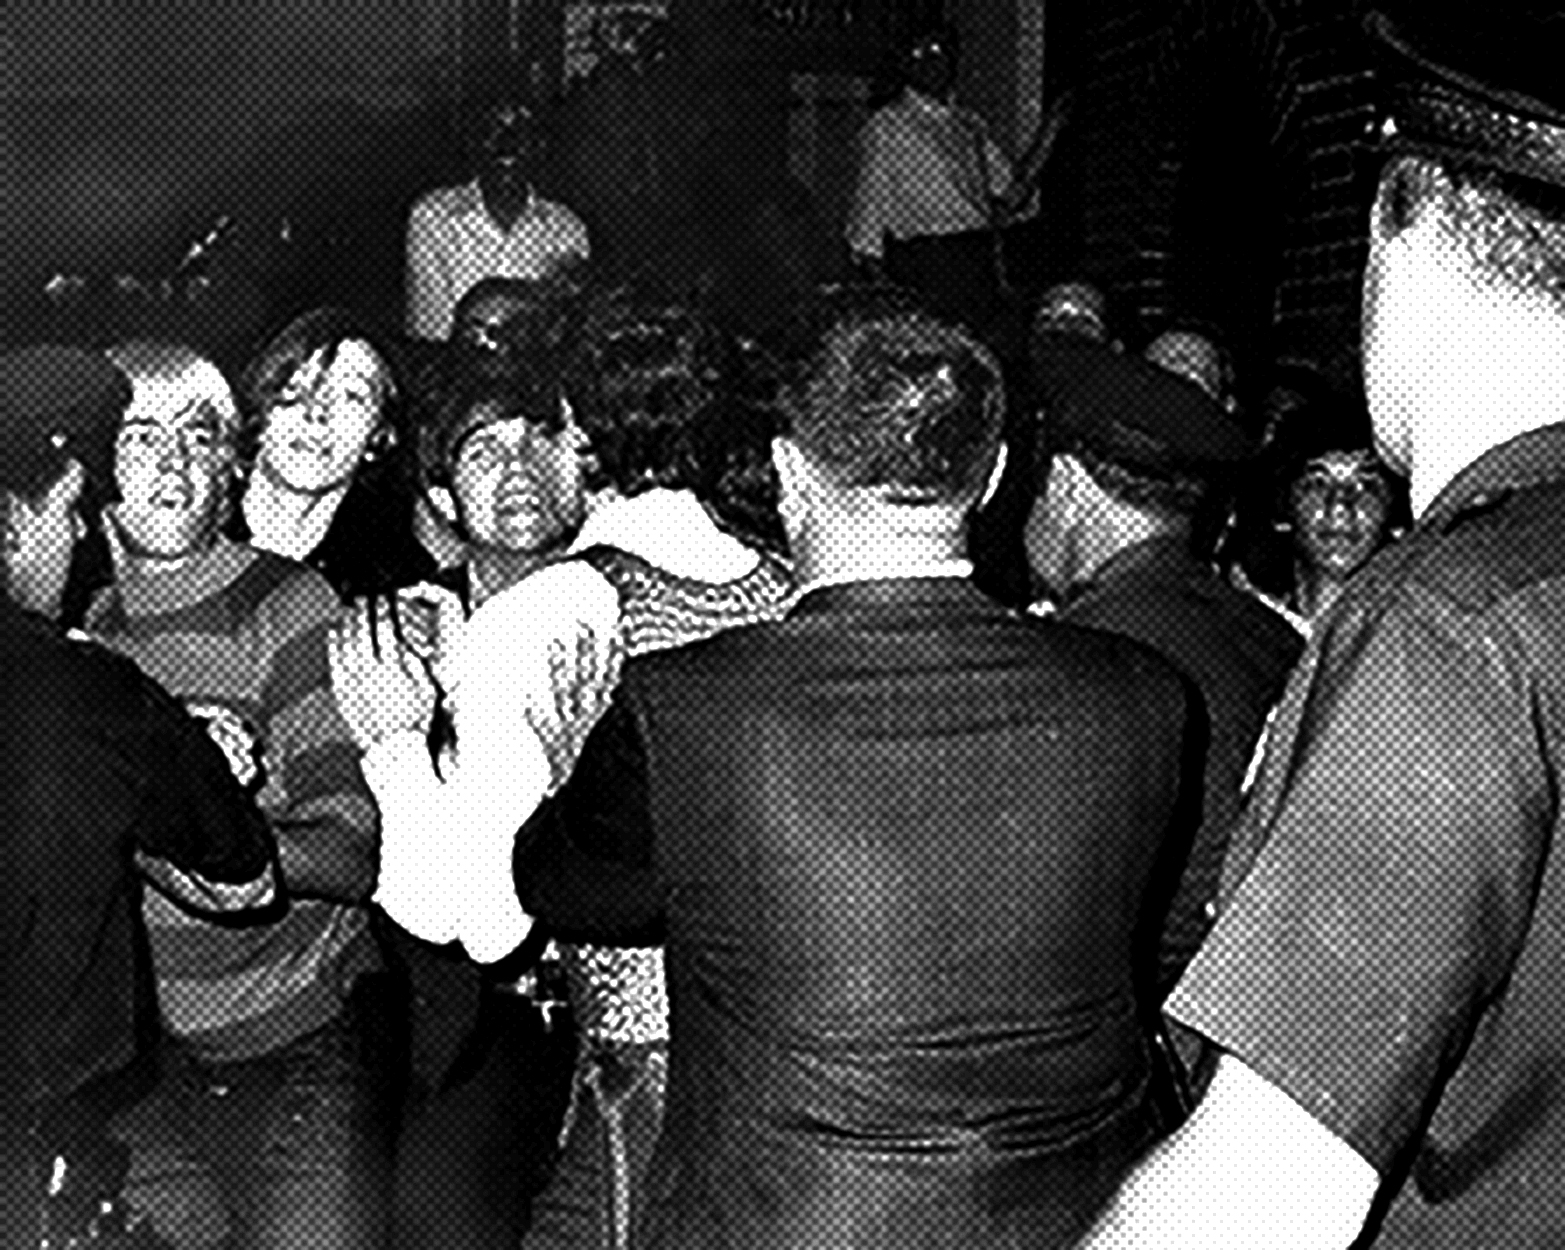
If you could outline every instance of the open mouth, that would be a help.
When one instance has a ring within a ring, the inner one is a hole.
[[[153,507],[160,510],[177,511],[187,511],[194,505],[194,489],[190,483],[176,479],[160,482],[151,495],[150,502]]]

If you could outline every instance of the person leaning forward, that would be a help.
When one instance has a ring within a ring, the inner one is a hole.
[[[1094,1248],[1268,1246],[1494,1250],[1565,1245],[1565,1022],[1559,976],[1565,964],[1565,858],[1560,847],[1560,774],[1565,761],[1565,123],[1565,27],[1557,6],[1494,4],[1442,24],[1438,7],[1368,20],[1388,96],[1365,282],[1363,360],[1379,450],[1410,479],[1415,528],[1356,574],[1321,620],[1279,711],[1248,816],[1234,835],[1219,922],[1168,1002],[1169,1013],[1225,1049],[1205,1105],[1134,1177],[1091,1244]]]
[[[792,432],[773,443],[784,519],[802,590],[787,618],[626,662],[621,686],[560,797],[543,807],[519,840],[518,892],[526,909],[567,931],[611,941],[665,918],[672,1017],[668,1104],[637,1244],[652,1247],[1069,1246],[1153,1134],[1148,1050],[1139,1019],[1133,938],[1160,843],[1199,798],[1200,697],[1150,650],[1107,634],[1033,622],[982,596],[962,558],[965,515],[996,472],[1003,398],[995,361],[973,338],[928,317],[848,305],[824,333],[789,403]]]
[[[155,991],[137,913],[143,882],[188,912],[229,923],[274,921],[285,905],[267,823],[234,781],[224,755],[192,717],[130,662],[88,642],[67,637],[54,626],[76,542],[111,480],[109,449],[97,435],[131,399],[128,381],[99,355],[46,346],[0,358],[0,492],[5,526],[4,591],[0,595],[0,654],[3,664],[3,836],[4,1062],[0,1064],[0,1187],[4,1192],[0,1242],[8,1250],[83,1234],[93,1216],[105,1238],[112,1230],[98,1203],[116,1201],[126,1161],[105,1135],[108,1117],[146,1090],[157,1029]]]

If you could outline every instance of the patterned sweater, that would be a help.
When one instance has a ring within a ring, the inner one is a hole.
[[[376,808],[359,770],[359,754],[332,694],[326,638],[341,608],[322,576],[284,557],[226,541],[177,569],[153,575],[127,574],[95,602],[87,624],[107,645],[131,658],[204,720],[274,828],[288,876],[291,853],[307,857],[314,875],[341,878],[342,889],[319,891],[347,898],[357,891],[348,883],[372,873],[379,825]],[[279,923],[250,929],[227,928],[195,918],[150,891],[143,904],[166,1027],[214,1061],[263,1055],[324,1024],[339,1011],[354,975],[376,961],[363,907],[302,896],[296,886],[291,909]]]

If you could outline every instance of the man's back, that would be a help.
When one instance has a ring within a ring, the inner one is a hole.
[[[958,579],[917,579],[836,586],[808,595],[786,620],[627,667],[625,693],[647,746],[657,867],[667,902],[673,1029],[669,1109],[654,1171],[648,1245],[740,1246],[1068,1244],[1144,1143],[1147,1065],[1133,987],[1132,946],[1144,890],[1165,831],[1176,822],[1188,704],[1182,680],[1148,651],[1105,635],[1020,621]]]
[[[1170,990],[1210,928],[1206,906],[1216,899],[1228,837],[1239,816],[1242,784],[1269,712],[1281,697],[1289,675],[1303,650],[1303,639],[1273,611],[1223,581],[1189,551],[1188,541],[1182,536],[1147,541],[1126,549],[1103,567],[1096,585],[1062,612],[1060,621],[1129,636],[1163,655],[1194,680],[1205,700],[1210,730],[1202,820],[1164,938],[1160,984]]]

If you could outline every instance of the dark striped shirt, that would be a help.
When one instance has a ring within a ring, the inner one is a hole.
[[[311,826],[355,843],[374,845],[379,830],[376,809],[359,769],[359,752],[332,696],[326,638],[341,608],[321,575],[291,560],[241,544],[222,543],[180,567],[153,575],[127,575],[96,602],[88,624],[110,646],[128,656],[181,700],[192,713],[218,722],[233,764],[243,780],[253,770],[257,802],[282,840],[290,827]],[[339,1011],[353,973],[374,959],[362,907],[298,898],[278,924],[249,929],[223,928],[192,916],[150,891],[144,903],[165,1025],[216,1060],[261,1055],[320,1026]]]

